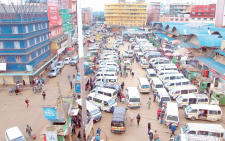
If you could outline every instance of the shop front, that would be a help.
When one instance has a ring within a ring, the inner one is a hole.
[[[68,35],[64,34],[61,35],[53,39],[51,39],[52,43],[50,45],[51,52],[52,54],[56,54],[60,57],[61,55],[66,53],[67,52],[67,48],[69,47]]]

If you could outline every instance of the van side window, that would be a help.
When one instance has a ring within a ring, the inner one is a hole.
[[[200,98],[199,97],[198,102],[204,102],[206,101],[202,98]]]
[[[114,96],[117,94],[116,91],[113,93],[113,97]]]
[[[190,93],[194,93],[194,89],[190,89],[189,92]]]
[[[195,136],[196,132],[197,131],[190,131],[186,134],[194,134]]]
[[[171,75],[170,80],[175,80],[175,78],[176,77],[172,76]]]
[[[182,79],[184,77],[182,76],[177,76],[177,79]]]
[[[108,106],[108,104],[105,100],[104,102],[104,106]]]
[[[217,115],[217,111],[210,110],[209,113],[211,115]]]
[[[171,83],[170,86],[174,86],[174,83]]]
[[[188,94],[188,91],[186,90],[181,90],[181,94]]]
[[[89,96],[89,100],[92,100],[92,98],[93,97]]]
[[[182,102],[187,102],[189,100],[187,99],[183,99]]]
[[[170,77],[165,77],[164,80],[168,80],[169,78]],[[171,80],[171,79],[170,78],[170,80]]]
[[[195,89],[195,93],[196,92],[199,90]]]
[[[221,115],[221,111],[218,111],[218,115]]]
[[[106,92],[105,91],[104,95],[111,97],[111,94]]]
[[[174,93],[176,94],[180,94],[180,91],[179,90]]]
[[[194,110],[190,111],[190,113],[197,113],[197,109],[192,109]]]
[[[190,83],[186,82],[182,82],[182,85],[188,85]]]
[[[176,86],[180,86],[181,84],[181,82],[178,82],[177,84],[176,82]]]
[[[210,136],[215,136],[220,138],[220,133],[216,133],[210,132]],[[222,136],[221,135],[221,137],[222,137]]]
[[[103,91],[98,91],[99,94],[103,94]]]
[[[208,131],[198,131],[198,135],[208,135]]]

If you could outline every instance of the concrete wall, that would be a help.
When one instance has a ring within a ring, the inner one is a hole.
[[[4,78],[6,82],[6,85],[15,85],[14,79],[13,76],[0,76],[0,79],[2,82],[3,78]],[[30,81],[29,76],[22,76],[22,80],[24,80],[27,86],[31,85],[29,83]],[[0,83],[1,86],[3,84],[1,83]],[[22,84],[22,82],[19,83]]]

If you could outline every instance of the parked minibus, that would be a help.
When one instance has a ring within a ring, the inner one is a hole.
[[[106,88],[96,87],[98,88],[95,88],[89,92],[92,93],[108,96],[113,98],[116,99],[117,99],[117,91],[114,89]]]
[[[169,140],[172,141],[220,141],[220,140],[219,138],[215,136],[201,135],[186,134],[180,134],[178,135],[177,135],[173,138]]]
[[[142,59],[141,58],[140,63],[141,68],[145,68],[143,69],[149,68],[149,63],[150,62],[146,61],[146,59]]]
[[[159,78],[164,84],[170,80],[182,79],[185,78],[183,74],[182,73],[178,73],[176,74],[167,74],[163,75],[160,77]]]
[[[159,89],[164,88],[163,84],[160,80],[159,78],[152,78],[150,82],[151,87],[153,91],[154,92],[158,91],[156,90]]]
[[[149,82],[152,78],[156,78],[157,77],[155,71],[152,69],[146,69],[146,77],[148,80]]]
[[[170,95],[172,99],[176,99],[179,95],[184,94],[182,95],[187,94],[197,94],[198,92],[198,90],[196,86],[192,85],[185,85],[180,87],[176,87],[172,88],[169,92],[169,96]]]
[[[118,79],[118,77],[116,76],[100,76],[96,78],[95,83],[102,81],[102,82],[107,83],[113,84],[117,83]]]
[[[179,87],[187,85],[191,85],[190,80],[186,78],[182,79],[172,80],[169,80],[166,84],[165,82],[164,86],[167,91],[169,91],[173,88],[175,87]]]
[[[141,100],[140,95],[138,91],[137,87],[127,87],[126,90],[126,103],[128,107],[133,108],[140,107],[141,105]]]
[[[222,118],[222,112],[221,108],[217,105],[200,104],[192,104],[188,105],[185,109],[185,117],[192,120],[200,119],[205,120],[214,121],[221,120]]]
[[[166,103],[171,101],[170,97],[165,89],[166,88],[159,88],[158,90],[157,88],[156,95],[156,100],[158,103],[162,101],[162,102],[166,104]]]
[[[150,93],[150,85],[148,80],[146,79],[148,78],[138,78],[138,88],[141,94],[142,93]]]
[[[167,102],[167,106],[165,116],[165,125],[169,125],[171,123],[176,126],[180,125],[179,124],[179,116],[178,107],[177,103],[171,102]]]
[[[112,117],[111,124],[111,132],[116,133],[124,133],[126,130],[125,126],[126,124],[125,125],[126,113],[126,108],[124,107],[115,107]]]
[[[170,74],[178,74],[180,73],[176,70],[163,70],[158,72],[157,73],[157,77],[159,77],[159,78],[163,76],[163,75]]]

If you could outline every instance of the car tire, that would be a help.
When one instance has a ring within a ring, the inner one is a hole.
[[[194,117],[191,117],[191,120],[194,121],[196,120],[196,117],[192,116]]]

